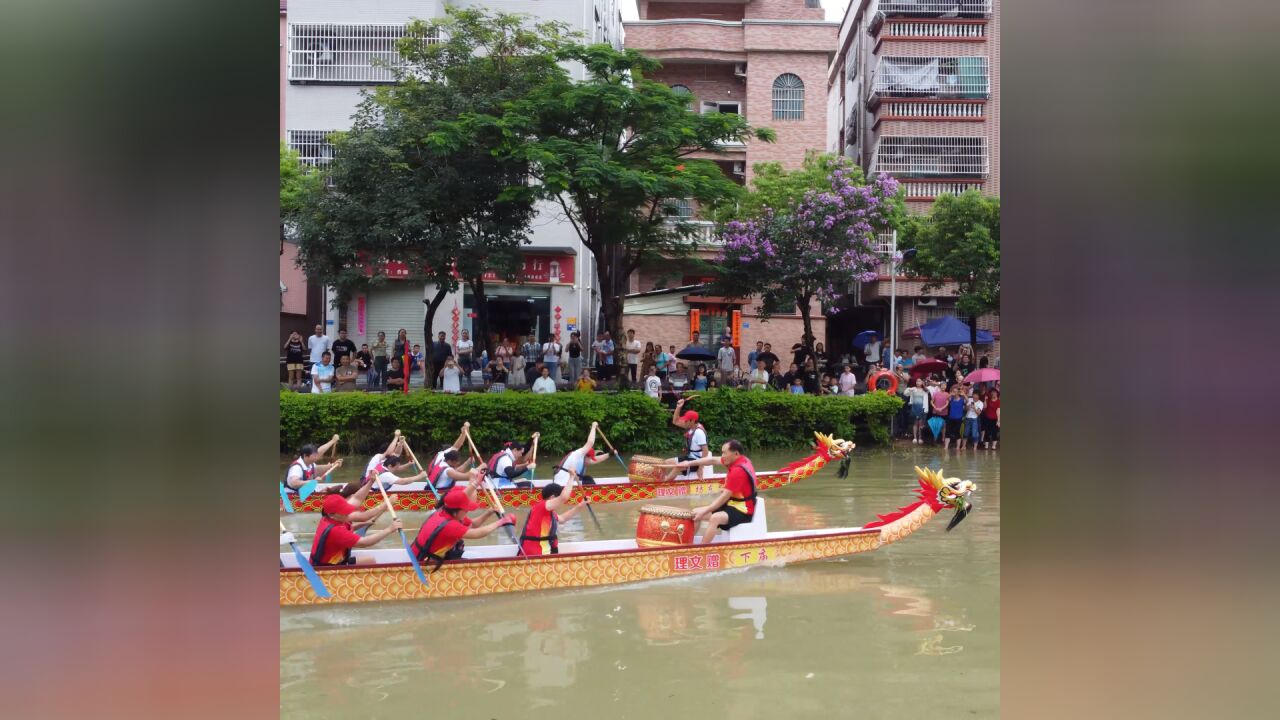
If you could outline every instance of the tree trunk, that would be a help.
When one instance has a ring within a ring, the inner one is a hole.
[[[801,343],[807,352],[808,356],[813,356],[814,348],[814,338],[812,330],[811,305],[811,297],[802,297],[797,302],[797,308],[801,315],[803,327],[803,335]],[[815,368],[817,363],[815,359]]]
[[[605,248],[602,256],[597,256],[597,271],[605,328],[615,346],[614,367],[617,372],[618,387],[622,385],[626,363],[623,324],[624,297],[629,286],[629,274],[623,267],[623,248],[618,245],[610,245]]]
[[[427,306],[426,314],[424,318],[424,347],[423,370],[426,380],[424,384],[430,390],[434,385],[433,380],[435,376],[435,370],[433,362],[433,349],[434,337],[432,330],[436,313],[448,293],[447,287],[439,286],[437,292],[430,300],[424,299],[423,301]],[[406,377],[410,374],[406,371]]]

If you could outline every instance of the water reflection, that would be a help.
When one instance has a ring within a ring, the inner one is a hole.
[[[767,617],[767,598],[760,596],[755,597],[732,597],[727,600],[731,609],[747,611],[732,616],[733,619],[747,619],[751,621],[755,630],[755,639],[760,640],[765,639],[763,630]]]

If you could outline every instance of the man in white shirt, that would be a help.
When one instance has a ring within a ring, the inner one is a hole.
[[[539,394],[548,394],[556,392],[556,386],[555,381],[551,378],[549,368],[544,365],[541,369],[540,375],[534,382],[532,388],[533,392]]]
[[[644,382],[645,391],[648,396],[656,400],[660,400],[661,388],[661,380],[657,374],[657,369],[655,365],[650,365],[646,376]]]
[[[625,346],[627,360],[631,382],[635,383],[637,379],[638,366],[643,348],[641,342],[636,339],[634,330],[628,330]]]
[[[542,347],[542,353],[543,363],[549,371],[549,375],[553,382],[559,381],[560,377],[558,369],[562,348],[555,336],[551,336],[548,340]]]
[[[881,342],[878,336],[873,336],[872,340],[864,346],[864,354],[865,364],[870,367],[873,364],[881,362]]]
[[[456,344],[456,355],[457,361],[462,370],[467,385],[471,386],[471,374],[474,368],[473,355],[474,344],[470,338],[469,331],[461,330],[461,338]]]
[[[311,372],[312,384],[310,393],[315,394],[332,393],[335,369],[331,362],[331,353],[326,350],[321,355],[320,362],[314,365]]]
[[[722,336],[720,340],[721,345],[717,353],[717,364],[718,382],[725,387],[733,376],[734,371],[737,367],[737,358],[735,350],[730,344],[730,339],[726,336]]]
[[[307,370],[309,374],[312,367],[320,362],[322,354],[326,351],[330,350],[331,342],[329,338],[323,333],[322,325],[316,324],[313,336],[308,336],[309,360]]]

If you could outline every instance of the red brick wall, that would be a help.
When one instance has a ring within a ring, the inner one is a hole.
[[[744,28],[744,45],[749,50],[786,50],[820,52],[824,54],[823,88],[825,92],[825,78],[827,69],[826,54],[834,52],[838,30],[835,25],[782,25],[745,23]]]
[[[719,3],[652,2],[647,4],[647,8],[641,10],[640,19],[653,19],[700,18],[733,21],[743,20],[744,14],[744,6],[739,4]]]
[[[807,8],[804,0],[749,0],[746,5],[745,17],[749,19],[784,19],[825,20],[825,12],[823,8]],[[836,49],[834,33],[830,49],[833,53]]]
[[[826,89],[827,54],[823,53],[751,52],[748,57],[747,118],[752,127],[769,127],[777,133],[777,140],[773,144],[756,141],[748,142],[747,167],[748,181],[752,175],[752,165],[762,162],[779,162],[786,168],[797,168],[802,163],[806,150],[824,151],[825,147],[826,121]],[[774,120],[772,116],[772,85],[777,76],[786,72],[797,74],[805,84],[804,120]],[[832,45],[835,39],[832,28]]]
[[[799,317],[775,317],[765,322],[744,311],[743,322],[750,326],[742,330],[741,364],[745,369],[747,353],[755,349],[756,341],[771,343],[774,351],[785,364],[791,360],[790,347],[799,341],[803,332],[803,323]],[[689,321],[687,316],[645,315],[625,315],[623,325],[626,330],[634,329],[638,340],[642,343],[652,341],[666,346],[675,345],[679,351],[687,344],[689,336]],[[826,319],[816,314],[813,319],[813,332],[818,341],[824,341],[826,330]]]
[[[676,23],[652,25],[634,23],[624,23],[625,47],[645,51],[659,57],[665,54],[672,57],[690,57],[684,53],[673,53],[670,51],[702,49],[720,53],[743,53],[743,28],[739,25],[723,25],[696,23]]]
[[[696,99],[694,106],[696,110],[700,101],[734,101],[746,103],[746,82],[733,74],[733,66],[728,64],[698,63],[670,63],[649,77],[654,80],[669,85],[682,84],[689,88]]]

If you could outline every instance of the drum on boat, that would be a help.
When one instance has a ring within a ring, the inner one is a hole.
[[[694,512],[688,509],[656,505],[641,506],[636,535],[636,542],[639,547],[653,547],[692,544],[696,528],[693,520]]]
[[[628,477],[631,482],[655,482],[663,480],[669,470],[655,467],[666,461],[662,458],[640,455],[633,455],[628,468]]]

